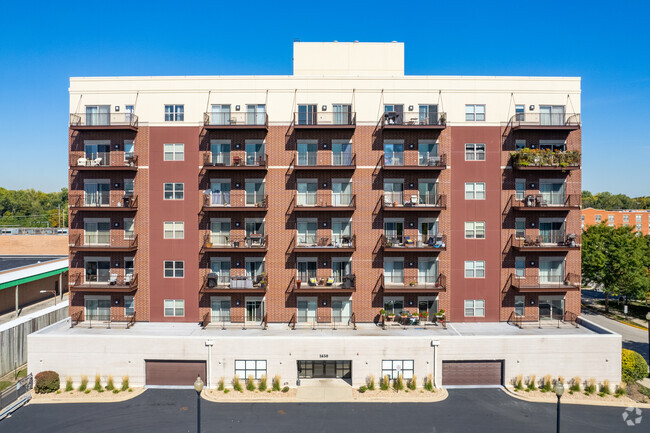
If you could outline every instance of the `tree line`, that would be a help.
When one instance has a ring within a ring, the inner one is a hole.
[[[50,227],[67,226],[68,192],[68,188],[62,188],[59,192],[47,193],[32,189],[14,190],[10,190],[0,187],[0,226],[31,227]]]
[[[626,209],[650,209],[650,196],[632,198],[624,194],[613,194],[609,192],[604,192],[596,193],[595,195],[588,191],[582,191],[582,202],[583,208],[592,208],[605,210]]]

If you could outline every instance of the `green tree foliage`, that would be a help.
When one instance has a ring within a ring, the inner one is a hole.
[[[61,214],[67,221],[68,192],[68,188],[62,188],[60,192],[50,193],[46,193],[32,189],[24,190],[8,190],[4,188],[0,188],[0,225],[7,226],[40,227],[47,226],[48,221],[50,227],[59,227],[59,215],[58,208],[61,207]]]
[[[602,288],[607,300],[612,296],[622,296],[628,299],[646,299],[650,286],[650,275],[648,269],[650,265],[650,237],[637,236],[633,232],[633,227],[610,227],[604,224],[590,226],[582,235],[582,277],[586,283]]]
[[[643,197],[631,198],[623,194],[612,194],[609,192],[603,192],[595,194],[595,195],[588,191],[582,191],[582,198],[583,208],[591,208],[607,210],[622,209],[650,209],[650,197]]]

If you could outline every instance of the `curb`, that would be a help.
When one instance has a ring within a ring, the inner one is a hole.
[[[583,401],[570,401],[562,401],[562,404],[596,406],[619,407],[625,408],[630,407],[634,407],[650,409],[650,404],[644,403],[632,402],[628,403],[607,401],[599,402],[589,400]],[[556,401],[550,401],[542,399],[526,397],[526,396],[516,393],[506,387],[502,387],[502,390],[511,397],[524,401],[535,403],[539,403],[556,404]]]
[[[620,318],[616,315],[611,313],[607,313],[602,309],[596,308],[589,304],[581,304],[582,308],[584,308],[594,313],[615,321],[619,323],[624,324],[631,327],[645,331],[648,331],[648,328],[643,326]]]
[[[140,395],[146,391],[145,387],[140,389],[136,389],[132,392],[122,392],[125,398],[113,399],[101,398],[95,399],[73,398],[62,396],[62,394],[54,394],[56,395],[47,399],[32,399],[28,404],[57,404],[62,403],[66,404],[73,403],[84,403],[88,404],[103,403],[117,403],[130,400]]]

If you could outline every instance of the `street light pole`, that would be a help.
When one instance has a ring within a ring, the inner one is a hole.
[[[648,330],[648,363],[650,366],[650,313],[649,311],[646,315],[647,324]]]
[[[557,413],[556,420],[557,422],[556,433],[560,433],[560,425],[561,403],[561,397],[564,391],[564,388],[562,383],[558,380],[554,388],[554,391],[557,397]]]
[[[54,304],[56,307],[57,299],[57,295],[56,290],[46,289],[48,290],[40,290],[40,293],[53,293],[54,297]]]
[[[200,409],[200,403],[201,399],[200,395],[204,386],[204,384],[199,375],[197,378],[194,384],[194,389],[196,390],[197,394],[197,433],[201,433],[201,425],[200,420],[201,422]]]

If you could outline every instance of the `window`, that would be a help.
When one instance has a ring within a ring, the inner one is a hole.
[[[317,147],[318,147],[316,142],[297,142],[297,148],[298,152],[296,165],[303,166],[314,166],[318,165],[317,158]]]
[[[608,222],[610,223],[614,223],[614,217],[615,219],[614,215],[608,215]]]
[[[126,121],[128,122],[132,122],[135,120],[134,109],[134,105],[125,105]]]
[[[90,207],[99,206],[110,206],[110,184],[108,180],[84,180],[84,206]]]
[[[387,375],[391,380],[397,379],[397,377],[401,374],[404,379],[412,379],[414,372],[414,360],[382,360],[382,377]]]
[[[404,284],[404,258],[384,258],[384,280],[386,284]]]
[[[525,296],[515,296],[514,305],[514,309],[515,315],[520,316],[524,316],[525,314]]]
[[[525,257],[516,257],[515,260],[515,276],[519,278],[521,278],[525,277]]]
[[[336,257],[332,259],[332,275],[336,284],[340,284],[343,283],[343,277],[347,276],[352,274],[352,268],[351,259],[342,257]]]
[[[466,107],[466,121],[485,121],[485,105],[470,105],[472,104],[464,106]]]
[[[595,217],[595,222],[597,223],[601,223],[601,216],[600,214],[596,214]]]
[[[539,140],[539,150],[546,150],[558,152],[566,151],[566,143],[562,140]]]
[[[395,204],[402,205],[404,202],[404,181],[401,179],[384,179],[384,197],[385,203],[390,204]]]
[[[636,231],[640,232],[642,229],[642,224],[638,223],[640,224],[636,224]]]
[[[84,243],[88,245],[93,244],[103,244],[107,245],[110,244],[110,219],[96,219],[86,218],[84,221]]]
[[[184,317],[184,300],[169,300],[167,298],[164,302],[164,317]]]
[[[423,286],[430,285],[434,285],[437,281],[439,276],[438,271],[438,263],[436,259],[419,257],[418,260],[418,284]]]
[[[348,142],[338,141],[340,142],[332,142],[332,165],[339,166],[348,166],[352,165],[352,143]]]
[[[625,223],[629,223],[629,215],[623,215],[623,222]]]
[[[165,105],[165,121],[184,121],[184,105],[174,104]]]
[[[106,257],[84,257],[85,278],[85,282],[90,283],[100,282],[105,283],[109,281],[110,275],[110,259]]]
[[[465,222],[465,239],[485,239],[485,222]]]
[[[439,120],[438,117],[438,105],[419,105],[419,116],[418,120],[420,125],[437,125]]]
[[[563,181],[549,180],[545,179],[541,179],[539,187],[540,194],[542,195],[543,203],[550,206],[550,205],[565,206],[565,185]]]
[[[231,262],[230,258],[214,258],[214,257],[210,259],[210,269],[212,273],[216,274],[217,279],[216,284],[219,286],[226,286],[230,284],[231,270]],[[228,304],[228,316],[230,313],[230,307]],[[207,284],[210,286],[210,283]]]
[[[246,159],[245,164],[248,166],[262,166],[265,164],[266,158],[263,141],[257,140],[245,140],[245,147]]]
[[[134,179],[125,179],[124,182],[124,195],[128,197],[132,197],[134,194]]]
[[[332,206],[350,206],[352,198],[351,191],[351,182],[347,179],[332,179]]]
[[[267,374],[267,360],[235,360],[235,375],[241,378],[246,379],[250,376],[257,380],[261,379],[261,378]]]
[[[641,223],[642,221],[642,215],[635,215],[635,219],[636,223]]]
[[[466,151],[465,152],[465,161],[484,161],[486,158],[485,148],[485,144],[466,144],[465,147]]]
[[[164,278],[184,278],[184,261],[164,261]]]
[[[465,261],[465,278],[485,278],[485,261]]]
[[[298,125],[316,125],[316,119],[317,107],[314,103],[309,105],[299,105],[298,108],[298,122],[297,120]]]
[[[184,196],[184,183],[164,183],[164,200],[183,200]]]
[[[134,273],[134,258],[132,257],[125,257],[124,262],[124,270],[125,276],[129,276],[133,277]]]
[[[246,120],[247,125],[266,125],[266,117],[265,104],[247,104],[247,122]]]
[[[298,218],[296,223],[297,229],[297,237],[296,241],[297,245],[303,245],[316,246],[318,239],[317,233],[318,229],[317,219],[308,219]]]
[[[317,259],[313,258],[299,258],[297,261],[297,279],[302,281],[306,284],[309,282],[310,278],[317,278]]]
[[[134,141],[132,140],[124,140],[124,159],[125,161],[132,160],[134,157]]]
[[[219,219],[210,219],[210,226],[211,242],[215,245],[220,246],[224,246],[231,245],[231,224],[229,218]]]
[[[404,146],[403,142],[384,142],[384,165],[391,166],[404,166]]]
[[[441,165],[441,158],[438,154],[438,141],[423,140],[418,141],[418,165],[423,166],[436,166]]]
[[[515,223],[515,237],[519,239],[525,238],[525,231],[526,233],[525,227],[526,219],[524,218],[516,218]]]
[[[129,240],[133,239],[134,237],[134,219],[132,218],[124,218],[124,239]]]
[[[557,284],[565,281],[565,257],[539,257],[539,280],[541,284]]]
[[[96,141],[85,141],[84,144],[85,157],[87,161],[86,164],[90,164],[93,166],[110,166],[110,141]]]
[[[184,161],[184,144],[174,143],[170,144],[166,143],[168,144],[164,144],[164,161]]]
[[[526,192],[526,183],[525,179],[516,179],[515,182],[515,198],[518,200],[524,200]]]
[[[540,125],[565,125],[565,106],[548,106],[540,105]]]
[[[515,145],[516,151],[520,151],[526,148],[526,140],[524,139],[517,139],[515,143]]]
[[[125,316],[130,317],[128,316],[133,316],[135,312],[134,297],[132,296],[124,296],[124,312]]]
[[[230,141],[211,140],[211,162],[213,165],[226,166],[231,166],[231,145]]]
[[[229,104],[212,104],[211,122],[210,123],[214,125],[231,125],[231,117],[230,115],[231,109]]]
[[[318,185],[316,179],[299,179],[297,182],[297,205],[302,206],[315,206],[317,203],[317,193]]]
[[[403,124],[403,118],[404,108],[403,104],[384,104],[385,111],[384,118],[387,124]]]
[[[110,105],[96,105],[94,106],[86,106],[86,125],[91,126],[95,126],[100,125],[104,126],[110,124]]]
[[[246,206],[261,206],[265,204],[264,186],[264,182],[262,180],[254,179],[246,179],[245,184],[246,202]]]
[[[584,224],[585,219],[585,215],[583,215],[585,214],[581,215],[581,222],[583,222]]]
[[[164,239],[184,239],[184,222],[180,221],[181,222],[164,222]]]
[[[485,316],[485,300],[465,300],[464,302],[465,306],[464,311],[465,309],[465,317],[481,317]]]
[[[333,124],[338,125],[352,125],[352,114],[351,105],[347,104],[332,104],[333,116]]]
[[[401,313],[404,309],[404,297],[383,297],[383,304],[384,310],[388,313],[392,313],[397,315]]]
[[[524,121],[525,119],[525,105],[521,104],[522,105],[517,104],[519,105],[515,105],[515,111],[516,117],[514,118],[518,121]]]
[[[210,206],[220,206],[229,205],[231,202],[231,188],[230,179],[211,179],[210,184]]]
[[[465,185],[465,200],[485,200],[485,182],[466,182]]]

